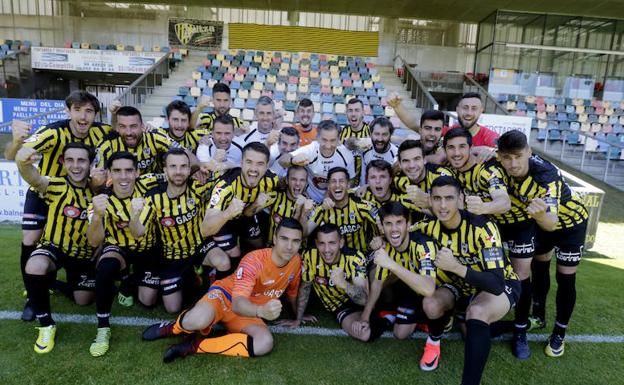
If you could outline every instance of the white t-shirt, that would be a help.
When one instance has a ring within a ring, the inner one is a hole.
[[[257,128],[251,129],[248,133],[238,136],[234,138],[233,142],[236,142],[242,149],[246,145],[253,142],[259,142],[265,144],[269,136],[271,131],[264,133],[260,132]]]
[[[279,149],[277,144],[273,144],[270,148],[270,152],[269,169],[275,174],[280,177],[285,177],[287,173],[287,168],[285,168],[279,164],[279,160],[283,154],[280,154]]]
[[[374,160],[384,160],[393,165],[397,161],[398,157],[398,147],[391,143],[387,151],[383,153],[378,153],[373,147],[363,152],[362,157],[362,169],[361,176],[360,185],[364,185],[366,181],[366,168],[369,163]]]
[[[330,169],[334,167],[343,167],[347,169],[349,173],[349,180],[355,177],[354,159],[352,153],[343,145],[339,145],[333,155],[327,158],[322,156],[320,152],[320,146],[318,142],[313,142],[301,147],[290,153],[293,157],[304,153],[306,159],[310,159],[310,163],[306,166],[308,170],[308,184],[307,191],[309,197],[319,204],[322,201],[327,190],[327,174]]]
[[[211,138],[208,144],[200,143],[197,149],[196,155],[199,161],[203,163],[207,162],[214,157],[217,149],[216,145],[213,142]],[[226,152],[226,161],[231,163],[237,166],[240,166],[242,157],[242,147],[233,141],[230,145]]]

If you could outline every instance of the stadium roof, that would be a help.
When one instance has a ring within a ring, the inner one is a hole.
[[[447,20],[471,22],[478,22],[497,9],[531,12],[589,16],[611,18],[617,17],[624,18],[624,0],[510,0],[395,0],[390,3],[376,0],[210,0],[169,0],[167,4],[178,5],[233,8],[268,9],[287,11],[298,11],[379,16],[436,20]],[[134,1],[122,0],[127,3],[146,3],[163,4],[162,0],[146,0]]]

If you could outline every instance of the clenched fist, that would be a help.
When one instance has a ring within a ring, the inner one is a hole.
[[[96,196],[94,196],[92,201],[93,207],[93,214],[99,217],[104,217],[106,211],[107,205],[108,207],[109,196],[105,194],[100,194]]]
[[[282,309],[282,305],[280,301],[276,299],[272,299],[264,304],[258,307],[257,312],[257,316],[270,321],[274,320],[279,317]]]

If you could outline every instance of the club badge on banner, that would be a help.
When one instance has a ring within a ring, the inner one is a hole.
[[[0,161],[0,222],[21,223],[25,198],[29,185],[22,179],[14,162],[4,161]]]
[[[221,49],[224,23],[220,21],[213,21],[179,18],[169,18],[169,45],[173,47],[205,49]]]

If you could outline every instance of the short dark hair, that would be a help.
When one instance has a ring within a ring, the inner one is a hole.
[[[166,115],[168,119],[171,115],[172,111],[176,110],[183,114],[187,115],[187,116],[190,122],[191,118],[191,114],[192,115],[190,107],[184,102],[180,100],[174,100],[166,106]]]
[[[347,106],[353,104],[359,103],[362,107],[364,106],[363,101],[357,98],[352,98],[347,103],[346,102]]]
[[[330,234],[335,232],[338,233],[339,239],[341,236],[340,230],[339,228],[336,224],[332,223],[325,223],[318,227],[316,231],[316,237],[318,237],[318,234],[322,233],[325,234]]]
[[[337,124],[337,123],[332,120],[324,120],[319,123],[319,124],[317,128],[318,130],[318,134],[320,134],[320,131],[324,131],[335,130],[340,134],[340,130]]]
[[[398,150],[398,154],[399,162],[401,159],[401,154],[405,151],[415,148],[419,148],[424,155],[424,151],[421,140],[407,139],[400,144]]]
[[[390,134],[392,135],[394,131],[394,126],[390,120],[388,118],[384,117],[376,117],[369,125],[372,135],[372,132],[377,125],[382,126],[380,127],[385,127],[389,128]]]
[[[383,204],[379,210],[379,216],[382,221],[388,216],[400,216],[404,217],[409,222],[409,211],[404,205],[399,202],[395,201],[390,201]]]
[[[137,168],[138,162],[136,155],[128,151],[117,151],[113,153],[112,153],[110,157],[106,160],[105,167],[106,169],[110,170],[112,167],[113,163],[115,160],[124,159],[131,160],[135,169]]]
[[[299,133],[294,127],[290,126],[285,126],[287,127],[283,127],[280,131],[280,133],[289,136],[295,136],[299,141],[299,137],[300,137]]]
[[[388,162],[382,159],[375,159],[368,163],[366,167],[366,177],[368,178],[369,173],[370,169],[374,169],[387,171],[391,179],[392,179],[394,175],[392,165]]]
[[[264,95],[259,98],[258,99],[256,103],[256,108],[262,105],[270,105],[274,110],[275,108],[275,104],[272,98],[268,96]]]
[[[443,142],[443,147],[446,148],[448,141],[455,138],[460,137],[465,137],[468,144],[468,146],[472,146],[472,136],[470,132],[465,128],[461,127],[457,127],[459,128],[454,128],[450,130],[444,135]]]
[[[71,149],[79,149],[87,151],[89,161],[92,163],[95,157],[95,152],[93,148],[89,146],[82,142],[70,142],[65,145],[63,149],[63,154],[64,156],[65,152]]]
[[[216,93],[227,93],[231,98],[231,91],[229,86],[223,83],[215,83],[212,89],[213,96]]]
[[[333,167],[328,171],[327,176],[327,180],[329,180],[333,174],[337,173],[342,172],[346,175],[347,179],[349,179],[349,174],[348,170],[344,167],[338,167]]]
[[[300,170],[302,170],[306,172],[306,174],[308,174],[308,170],[306,167],[299,165],[291,165],[287,170],[286,178],[288,179],[290,177],[291,173],[292,172]]]
[[[497,143],[498,145],[498,153],[508,153],[523,150],[529,147],[528,141],[526,135],[522,132],[518,130],[512,130],[506,132],[500,136]]]
[[[278,225],[276,229],[275,234],[279,233],[280,229],[283,228],[287,228],[291,229],[298,230],[303,233],[303,227],[299,221],[293,218],[288,218],[286,217],[281,220]]]
[[[235,126],[233,117],[229,114],[225,114],[216,116],[213,122],[213,127],[215,123],[219,123],[224,125],[228,125],[232,127],[232,130],[234,130],[234,126]]]
[[[458,194],[461,192],[461,188],[459,184],[456,179],[450,176],[443,175],[438,177],[432,182],[430,190],[430,194],[432,193],[434,188],[449,186],[450,186],[454,187]]]
[[[176,148],[170,148],[163,156],[163,163],[166,164],[167,158],[170,156],[184,156],[188,159],[190,164],[190,159],[187,153],[184,149],[179,147],[174,147]]]
[[[426,110],[426,111],[422,113],[420,120],[420,124],[421,128],[423,124],[425,120],[440,120],[444,122],[445,117],[443,112],[436,110]]]
[[[313,102],[308,98],[304,98],[300,100],[298,104],[298,107],[307,107],[314,106]]]
[[[86,91],[81,90],[77,90],[72,92],[66,97],[65,102],[66,107],[70,110],[73,105],[91,104],[94,109],[96,113],[100,112],[100,103],[98,99],[92,94]]]
[[[116,115],[119,116],[138,116],[141,122],[143,122],[141,112],[136,108],[132,106],[122,106],[117,110]]]
[[[479,99],[481,102],[481,95],[477,92],[467,92],[462,95],[459,100],[460,101],[464,99],[475,98]]]
[[[265,144],[258,142],[251,142],[244,146],[242,150],[242,154],[241,158],[245,157],[245,153],[249,151],[253,151],[261,153],[265,155],[267,164],[270,158],[270,152],[268,148]]]

